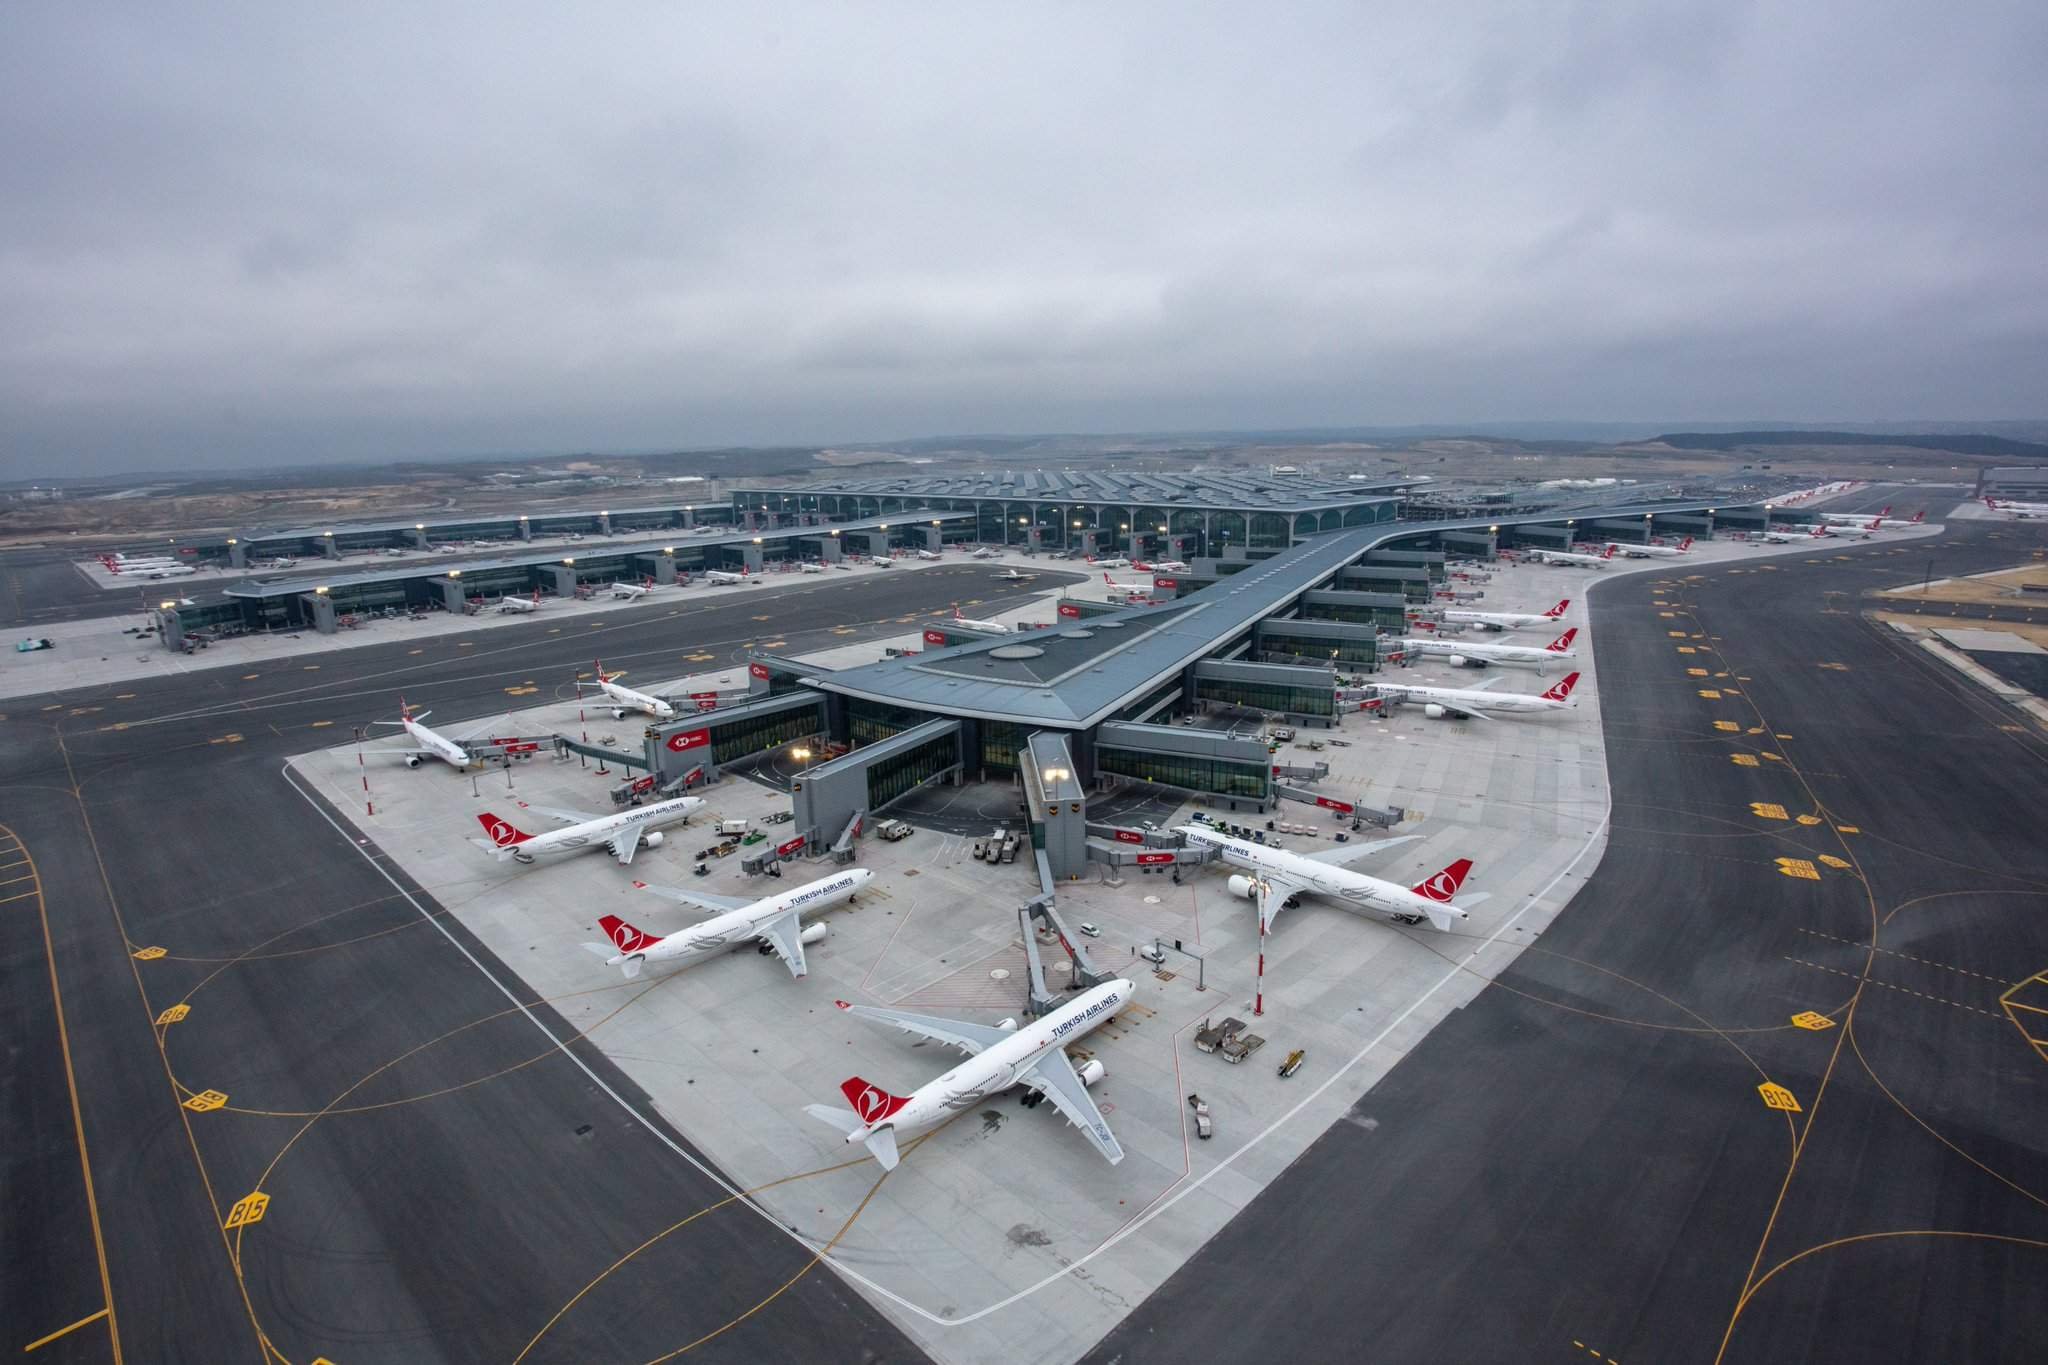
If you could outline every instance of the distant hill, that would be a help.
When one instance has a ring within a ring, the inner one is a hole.
[[[1937,435],[1888,434],[1811,430],[1755,430],[1717,433],[1698,432],[1670,433],[1652,438],[1652,442],[1680,449],[1726,451],[1755,446],[1886,446],[1923,449],[1994,459],[2048,462],[2048,445],[1981,434]]]

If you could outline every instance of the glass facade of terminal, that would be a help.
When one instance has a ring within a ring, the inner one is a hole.
[[[1267,798],[1271,770],[1265,765],[1248,764],[1200,756],[1150,752],[1102,745],[1096,750],[1097,771],[1187,790],[1257,800]]]
[[[1310,716],[1329,716],[1335,714],[1335,694],[1332,686],[1316,687],[1197,677],[1197,695],[1200,700]]]
[[[1269,658],[1281,656],[1313,660],[1318,663],[1329,662],[1370,665],[1377,662],[1376,644],[1372,639],[1333,635],[1325,636],[1291,630],[1285,633],[1274,631],[1260,631],[1258,635],[1258,653]]]
[[[815,705],[792,707],[786,710],[765,715],[742,718],[712,727],[711,744],[714,761],[720,764],[731,762],[795,740],[821,733],[826,723],[822,696]]]
[[[937,736],[904,752],[879,760],[869,767],[866,774],[870,810],[876,810],[958,764],[958,729]]]
[[[855,748],[884,739],[922,723],[931,717],[915,711],[861,698],[849,698],[846,707],[849,741]]]
[[[980,764],[983,769],[1014,773],[1018,767],[1018,753],[1026,744],[1031,733],[1038,727],[997,720],[982,719],[976,722],[980,737]]]
[[[1140,722],[1148,720],[1161,710],[1179,699],[1182,691],[1181,683],[1177,677],[1137,701],[1121,709],[1116,716],[1118,720]]]

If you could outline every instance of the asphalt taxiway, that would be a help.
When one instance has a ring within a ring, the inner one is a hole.
[[[2029,1359],[2048,1333],[2048,1044],[2048,922],[2048,740],[1860,611],[1862,593],[1920,580],[1929,554],[1951,576],[2019,562],[2048,534],[1960,522],[1935,542],[1830,546],[1813,556],[1634,575],[1603,584],[1591,599],[1614,797],[1606,856],[1568,911],[1485,992],[1435,1031],[1256,1201],[1088,1356],[1098,1362],[1301,1359],[1731,1362]]]
[[[433,904],[431,894],[330,828],[285,783],[282,760],[393,710],[399,690],[453,723],[502,711],[512,696],[563,692],[593,652],[654,678],[694,672],[691,655],[738,656],[762,631],[760,600],[733,598],[652,614],[628,609],[563,627],[522,623],[470,640],[455,635],[15,700],[0,721],[0,954],[9,987],[0,1006],[10,1062],[0,1120],[9,1203],[0,1281],[14,1351],[51,1335],[38,1360],[376,1361],[649,1359],[694,1343],[693,1359],[919,1359],[896,1328],[714,1177],[628,1081]],[[773,631],[794,649],[900,635],[903,615],[943,608],[967,593],[1008,604],[984,567],[946,565],[887,580],[826,584],[774,604]],[[249,1205],[236,1206],[260,1186],[270,1199],[252,1222]]]

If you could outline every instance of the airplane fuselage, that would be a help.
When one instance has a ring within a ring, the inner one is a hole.
[[[1255,874],[1281,874],[1292,887],[1410,923],[1450,908],[1419,895],[1405,887],[1341,867],[1337,867],[1254,842],[1221,835],[1197,825],[1177,827],[1192,845],[1217,849],[1222,862]]]
[[[1537,713],[1565,709],[1571,703],[1552,700],[1543,696],[1519,694],[1501,694],[1475,689],[1442,688],[1375,682],[1376,691],[1410,702],[1437,705],[1451,711],[1515,714]]]
[[[639,827],[640,838],[667,825],[680,823],[705,803],[701,798],[681,797],[571,826],[509,845],[499,842],[500,855],[528,865],[540,858],[581,852],[591,848],[602,848],[619,835]],[[503,838],[493,831],[494,842]]]
[[[1541,663],[1574,659],[1576,653],[1569,648],[1558,650],[1528,646],[1460,642],[1449,640],[1410,637],[1393,643],[1394,648],[1404,653],[1438,657],[1456,656],[1493,662]]]
[[[811,914],[846,900],[856,894],[874,875],[870,870],[854,868],[705,920],[686,930],[677,931],[636,953],[622,953],[610,959],[607,965],[621,966],[635,956],[647,963],[685,962],[726,951],[760,938],[768,924],[793,910]]]
[[[430,752],[435,757],[461,770],[467,769],[473,760],[466,749],[407,715],[403,720],[403,728],[419,747]]]

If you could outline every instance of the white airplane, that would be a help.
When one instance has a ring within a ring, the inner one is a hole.
[[[1121,595],[1147,595],[1154,590],[1154,584],[1149,580],[1116,580],[1107,573],[1102,575],[1112,596]]]
[[[102,556],[103,565],[114,573],[139,573],[144,571],[178,565],[181,561],[168,557],[146,557]]]
[[[956,605],[952,618],[956,623],[969,628],[995,633],[1011,633],[1012,628],[1005,624],[991,620],[977,620],[964,617]]]
[[[651,593],[655,585],[651,578],[638,585],[622,581],[614,582],[611,586],[611,595],[614,599],[631,600],[638,600]]]
[[[143,570],[143,576],[152,580],[196,575],[196,569],[188,565],[180,564],[161,565]]]
[[[704,576],[706,583],[713,585],[736,585],[748,582],[749,574],[744,569],[738,572],[718,571],[714,570],[706,572]]]
[[[1571,599],[1565,598],[1544,613],[1489,612],[1463,609],[1446,609],[1441,615],[1444,623],[1476,626],[1483,630],[1497,632],[1540,627],[1557,623],[1569,607]]]
[[[815,561],[803,561],[798,565],[800,572],[807,574],[820,574],[825,571],[825,567],[822,563]]]
[[[419,723],[430,711],[414,713],[401,697],[401,719],[396,722],[379,720],[372,723],[379,725],[400,725],[418,747],[386,751],[404,755],[408,768],[418,768],[429,758],[439,759],[460,770],[466,770],[477,761],[464,746]]]
[[[1493,663],[1528,663],[1540,666],[1555,661],[1575,658],[1572,646],[1578,630],[1572,626],[1547,646],[1537,647],[1463,642],[1441,638],[1411,637],[1381,641],[1393,653],[1443,658],[1453,667],[1483,667]]]
[[[1137,567],[1131,559],[1122,557],[1093,558],[1089,562],[1096,568],[1106,570],[1121,568]]]
[[[794,978],[808,974],[803,946],[821,941],[828,935],[825,924],[802,925],[801,916],[850,899],[874,876],[870,870],[856,868],[811,882],[787,892],[753,901],[704,895],[679,888],[658,887],[635,881],[635,887],[717,913],[693,928],[662,936],[650,935],[612,915],[599,918],[609,943],[586,942],[583,947],[622,969],[627,980],[639,977],[643,964],[690,960],[755,940],[780,956]]]
[[[984,560],[999,557],[999,552],[983,546],[973,551],[971,557]]]
[[[1574,671],[1540,695],[1506,693],[1498,694],[1483,690],[1502,679],[1496,676],[1469,688],[1445,688],[1376,682],[1373,687],[1381,696],[1423,705],[1425,716],[1431,719],[1492,719],[1495,714],[1526,714],[1560,710],[1575,705],[1568,700],[1581,675]]]
[[[511,614],[528,614],[541,610],[543,605],[539,589],[535,587],[530,597],[502,595],[495,605],[500,613]]]
[[[529,865],[541,857],[580,852],[601,846],[608,849],[621,865],[630,865],[639,846],[658,847],[664,839],[659,827],[686,822],[689,815],[706,804],[702,798],[681,797],[605,816],[518,803],[520,807],[540,813],[568,827],[540,835],[530,835],[490,812],[480,813],[478,819],[489,838],[472,841],[502,861],[508,858]]]
[[[1689,552],[1694,542],[1694,537],[1688,535],[1677,547],[1649,544],[1609,543],[1608,550],[1610,554],[1617,551],[1628,558],[1660,558],[1679,557]]]
[[[1983,501],[1989,510],[2005,513],[2019,519],[2029,519],[2048,516],[2048,504],[2002,500],[1985,497]]]
[[[264,560],[262,567],[272,569],[284,569],[294,567],[298,560],[294,557],[282,556]]]
[[[925,549],[917,549],[916,556],[919,560],[936,561],[941,560],[943,556],[941,554]]]
[[[1761,537],[1766,542],[1776,544],[1795,544],[1827,537],[1830,533],[1828,528],[1824,523],[1813,527],[1811,531],[1795,533],[1791,532],[1766,530]]]
[[[1099,1058],[1077,1068],[1063,1050],[1117,1014],[1135,995],[1132,981],[1118,978],[1091,989],[1056,1010],[1019,1028],[1012,1019],[993,1026],[836,1001],[840,1009],[962,1050],[969,1058],[907,1096],[895,1096],[856,1076],[840,1086],[852,1110],[826,1105],[806,1105],[806,1112],[843,1133],[847,1144],[863,1143],[885,1171],[898,1166],[898,1137],[924,1132],[1020,1084],[1051,1102],[1112,1165],[1121,1161],[1124,1152],[1086,1090],[1107,1073]]]
[[[1610,545],[1604,553],[1598,555],[1541,549],[1530,551],[1536,562],[1561,567],[1584,567],[1604,570],[1615,553],[1614,547]]]
[[[675,719],[679,713],[675,706],[661,698],[623,686],[615,680],[624,676],[623,672],[606,675],[599,660],[595,665],[597,681],[593,683],[577,682],[579,692],[586,688],[595,687],[613,703],[612,710],[614,719],[623,720],[629,712],[637,710],[661,720]]]
[[[1921,524],[1926,514],[1923,510],[1910,519],[1890,519],[1891,505],[1887,505],[1876,514],[1866,513],[1845,514],[1841,513],[1823,513],[1822,520],[1828,525],[1838,527],[1859,527],[1866,530],[1901,529]]]
[[[1232,875],[1226,885],[1230,894],[1257,902],[1261,934],[1268,933],[1279,911],[1292,905],[1301,894],[1316,894],[1383,915],[1401,924],[1415,925],[1426,919],[1441,931],[1448,932],[1469,913],[1452,902],[1473,864],[1462,858],[1410,888],[1347,869],[1343,863],[1372,855],[1421,836],[1409,836],[1300,854],[1225,835],[1199,824],[1177,827],[1192,845],[1217,849],[1224,863],[1250,871],[1255,876]],[[1475,905],[1482,897],[1474,895],[1466,903]]]
[[[1175,560],[1147,561],[1132,561],[1131,567],[1140,571],[1153,572],[1186,572],[1190,567],[1186,562]]]
[[[1020,573],[1015,567],[1009,567],[1005,572],[994,576],[996,580],[1001,581],[1022,582],[1035,580],[1036,575]]]

